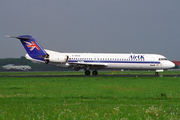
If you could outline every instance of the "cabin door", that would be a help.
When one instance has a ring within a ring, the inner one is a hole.
[[[155,66],[155,58],[151,58],[150,61],[150,66]]]

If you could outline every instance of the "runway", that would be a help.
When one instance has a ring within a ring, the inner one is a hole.
[[[0,76],[1,77],[180,77],[180,75],[29,75],[27,76]]]

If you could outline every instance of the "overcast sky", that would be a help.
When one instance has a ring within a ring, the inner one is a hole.
[[[49,49],[61,52],[90,52],[127,53],[133,52],[134,53],[154,53],[161,54],[172,60],[180,60],[180,0],[50,0],[0,0],[0,58],[19,58],[25,55],[26,53],[20,42],[16,39],[5,38],[5,35],[10,35],[17,36],[26,34],[34,36],[43,48]]]

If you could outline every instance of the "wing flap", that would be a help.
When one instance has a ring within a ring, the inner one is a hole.
[[[101,69],[107,67],[107,64],[105,63],[67,63],[71,66],[73,66],[72,69],[77,70],[77,71],[81,69]]]

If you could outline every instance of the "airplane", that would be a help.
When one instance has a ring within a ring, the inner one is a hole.
[[[168,60],[165,56],[157,54],[137,54],[129,53],[131,54],[125,53],[118,53],[120,54],[114,53],[63,53],[50,50],[46,49],[43,49],[40,44],[36,41],[34,37],[29,35],[22,35],[17,37],[11,36],[6,36],[6,37],[19,39],[24,47],[27,53],[25,56],[27,60],[28,59],[37,62],[42,62],[46,64],[57,65],[55,66],[70,68],[77,70],[84,69],[85,73],[85,75],[89,75],[91,74],[90,70],[93,70],[91,75],[98,75],[98,71],[96,70],[103,69],[125,69],[146,70],[155,70],[155,75],[158,75],[159,73],[164,71],[164,69],[168,69],[174,67],[175,65],[174,63]]]
[[[2,68],[10,71],[27,71],[31,70],[31,67],[28,65],[16,65],[12,64],[9,64],[2,66]]]

